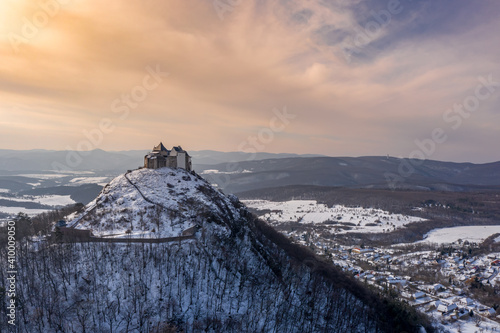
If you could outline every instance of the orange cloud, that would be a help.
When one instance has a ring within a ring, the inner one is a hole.
[[[278,1],[242,2],[220,19],[211,1],[183,1],[179,0],[136,2],[84,0],[73,0],[61,5],[31,39],[18,45],[18,53],[12,45],[12,32],[22,36],[24,17],[31,21],[41,7],[31,2],[3,5],[0,40],[0,130],[3,134],[2,148],[39,148],[65,149],[67,145],[74,147],[85,138],[83,131],[98,128],[102,118],[110,119],[115,127],[96,148],[109,149],[139,149],[151,146],[151,141],[170,140],[189,149],[237,150],[239,143],[269,124],[273,108],[285,106],[298,117],[263,150],[343,155],[408,154],[411,150],[415,136],[424,135],[438,124],[445,109],[455,102],[460,102],[474,86],[476,77],[497,71],[498,47],[491,45],[500,23],[488,21],[467,33],[402,42],[365,61],[347,63],[339,43],[318,42],[318,31],[351,33],[358,27],[353,13],[339,4],[335,9],[327,8],[320,2],[291,1],[285,6]],[[155,89],[147,91],[147,96],[122,119],[113,109],[113,103],[143,84],[147,66],[169,73]],[[490,119],[486,111],[470,119],[470,126],[479,128]],[[60,140],[43,139],[49,133],[59,132]],[[381,42],[388,36],[389,26],[376,38]],[[24,105],[12,117],[14,105]],[[37,136],[35,147],[32,140],[19,139]],[[400,22],[395,20],[392,29],[400,28]],[[365,52],[372,51],[372,45],[367,45]],[[499,106],[490,101],[488,108]]]

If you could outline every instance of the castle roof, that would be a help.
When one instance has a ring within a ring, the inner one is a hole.
[[[188,156],[190,155],[180,146],[175,146],[171,149],[178,153],[182,153],[181,152],[186,154]]]
[[[159,144],[160,145],[158,145],[153,148],[153,152],[158,151],[163,151],[168,152],[168,151],[162,143],[161,141]]]

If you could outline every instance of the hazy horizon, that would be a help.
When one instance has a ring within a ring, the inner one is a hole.
[[[321,157],[344,158],[356,158],[383,157],[406,159],[409,157],[402,156],[380,155],[361,155],[355,156],[339,155],[313,154],[305,154],[285,152],[276,152],[278,153],[264,151],[260,151],[255,154],[287,155],[299,155],[296,157],[302,157],[308,155],[312,155],[306,157]],[[465,160],[444,160],[428,158],[426,160],[442,162],[459,163],[487,164],[500,162],[500,160],[494,160],[482,162],[476,162]],[[42,149],[8,149],[0,148],[0,151],[26,152],[33,151],[56,152],[66,152],[70,150]],[[206,151],[212,151],[217,153],[230,154],[235,154],[239,153],[246,154],[253,157],[254,153],[247,153],[240,151],[224,151],[209,149],[203,149],[199,150],[187,150],[196,153]],[[107,150],[99,148],[93,149],[93,150],[115,153],[138,152],[147,152],[152,150],[150,149],[140,149],[118,150]],[[71,150],[83,154],[79,155],[84,159],[89,151],[83,151]],[[250,161],[255,158],[252,158],[247,160]]]

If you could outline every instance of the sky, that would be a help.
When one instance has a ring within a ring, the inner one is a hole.
[[[495,0],[472,1],[464,0],[253,0],[40,0],[1,0],[0,8],[0,149],[103,150],[149,149],[161,141],[167,146],[182,145],[185,150],[254,151],[325,154],[331,156],[385,155],[450,161],[484,163],[500,160],[500,38],[500,2]]]

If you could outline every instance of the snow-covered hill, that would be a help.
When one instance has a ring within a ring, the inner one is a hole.
[[[115,178],[73,223],[80,229],[92,228],[97,235],[123,234],[129,230],[137,237],[161,238],[178,236],[194,225],[197,231],[191,238],[158,243],[110,243],[105,241],[77,243],[30,242],[18,247],[19,266],[17,278],[18,322],[18,332],[331,332],[362,332],[419,331],[422,321],[403,305],[384,301],[330,264],[319,259],[308,250],[296,245],[255,217],[233,196],[225,196],[195,174],[184,170],[163,168],[156,170],[140,169]],[[0,281],[5,281],[7,255],[0,252]],[[0,332],[6,330],[6,321],[0,321]]]
[[[116,237],[128,237],[157,238],[181,236],[182,232],[201,223],[209,215],[215,215],[222,218],[228,215],[234,218],[238,218],[238,213],[231,204],[230,199],[214,189],[202,178],[183,169],[162,168],[157,170],[149,169],[139,169],[117,177],[104,187],[102,191],[96,199],[87,205],[85,212],[70,224],[79,229],[92,229],[96,236],[112,235]]]

